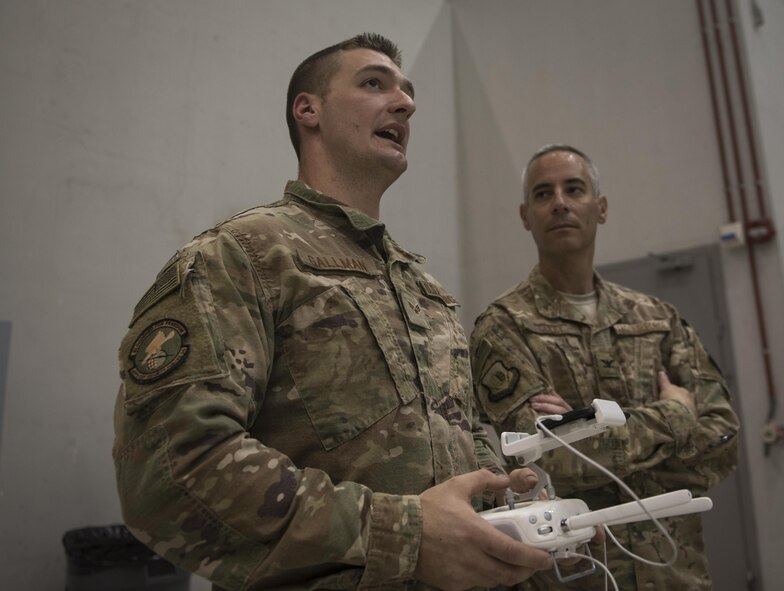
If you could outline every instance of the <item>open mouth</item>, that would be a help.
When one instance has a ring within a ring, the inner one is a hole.
[[[392,127],[388,127],[382,129],[375,132],[376,135],[384,139],[386,139],[395,143],[402,146],[401,139],[402,133],[397,129]]]

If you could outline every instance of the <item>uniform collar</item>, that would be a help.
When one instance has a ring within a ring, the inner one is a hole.
[[[389,234],[384,223],[317,190],[310,187],[305,183],[299,180],[289,180],[286,185],[285,194],[290,198],[318,212],[324,220],[339,229],[345,230],[349,227],[366,234],[377,247],[386,254],[389,260],[400,260],[410,263],[425,263],[425,257],[403,248],[394,241]]]
[[[540,315],[550,319],[560,319],[583,323],[587,323],[581,312],[556,291],[541,272],[538,263],[529,275],[528,282],[533,292],[535,305]],[[594,284],[598,298],[597,319],[594,328],[599,330],[616,323],[635,303],[624,296],[615,289],[612,283],[605,282],[596,270],[593,270]]]

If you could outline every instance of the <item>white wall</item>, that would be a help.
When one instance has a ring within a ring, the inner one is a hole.
[[[285,89],[294,66],[313,51],[364,30],[380,31],[398,42],[417,91],[409,171],[383,198],[382,216],[399,242],[429,257],[429,268],[462,300],[465,328],[493,297],[526,274],[535,261],[534,246],[517,219],[520,166],[544,142],[568,141],[586,149],[599,164],[610,203],[609,222],[601,229],[598,264],[712,242],[726,215],[696,12],[693,2],[628,0],[397,0],[126,0],[0,0],[0,319],[13,322],[11,354],[0,444],[0,579],[5,587],[62,590],[65,565],[59,538],[66,529],[119,521],[110,453],[112,408],[118,383],[115,355],[132,307],[175,248],[212,223],[246,207],[276,199],[297,169],[284,122]],[[759,436],[766,404],[747,263],[741,251],[727,254],[725,265],[745,432],[756,505],[766,590],[784,578],[780,538],[784,515],[769,508],[779,506],[784,482],[781,446],[762,458]],[[739,0],[766,170],[778,228],[784,227],[783,127],[780,105],[784,103],[784,8],[779,0],[756,0],[767,20],[759,30],[750,25],[749,2]],[[784,319],[780,308],[784,254],[779,240],[761,250],[759,259],[774,360],[784,351]],[[774,367],[780,393],[784,388],[783,368]]]
[[[205,228],[239,210],[280,198],[286,179],[296,177],[296,161],[285,124],[285,92],[291,72],[302,59],[321,48],[368,29],[395,39],[403,51],[404,65],[416,80],[419,113],[413,120],[410,169],[402,183],[387,194],[381,209],[397,241],[431,257],[431,269],[455,287],[458,283],[453,106],[443,109],[441,92],[452,87],[450,24],[442,0],[389,2],[363,0],[301,1],[182,0],[111,2],[100,0],[1,0],[0,15],[0,318],[13,323],[0,457],[0,577],[2,588],[52,590],[64,588],[65,561],[60,539],[66,529],[117,522],[120,518],[111,463],[112,409],[118,385],[116,352],[133,306],[175,249]]]

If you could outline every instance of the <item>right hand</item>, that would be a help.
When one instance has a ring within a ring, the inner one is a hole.
[[[512,586],[527,579],[536,571],[552,568],[552,559],[548,553],[524,544],[497,530],[475,513],[471,505],[471,498],[487,490],[496,491],[502,490],[510,485],[509,476],[497,476],[484,469],[454,477],[420,494],[423,520],[419,557],[415,571],[415,578],[431,586],[449,591],[478,587]]]

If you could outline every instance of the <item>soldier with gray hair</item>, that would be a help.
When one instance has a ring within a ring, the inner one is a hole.
[[[536,479],[529,469],[505,475],[478,420],[472,392],[467,342],[455,311],[458,302],[421,266],[424,258],[397,245],[378,218],[381,195],[406,169],[410,119],[415,109],[413,83],[401,73],[398,48],[381,36],[365,33],[308,57],[293,74],[287,98],[287,121],[299,163],[298,179],[288,183],[281,200],[246,211],[201,234],[174,255],[138,303],[120,348],[121,388],[116,405],[114,459],[124,519],[134,534],[164,558],[213,581],[216,589],[446,589],[515,584],[553,563],[548,554],[502,535],[475,513],[508,487],[526,491]]]
[[[653,297],[603,280],[593,268],[596,229],[607,220],[608,201],[600,191],[598,170],[582,151],[564,144],[546,146],[536,152],[525,167],[520,215],[537,248],[539,261],[526,280],[504,293],[477,319],[470,343],[475,394],[486,418],[500,431],[535,432],[534,418],[588,406],[594,398],[616,400],[630,416],[626,424],[576,444],[578,449],[620,477],[640,498],[687,487],[697,497],[731,473],[737,465],[738,418],[732,410],[725,380],[694,332],[672,306]],[[621,589],[711,589],[699,515],[669,518],[666,527],[678,545],[677,563],[663,569],[626,557],[614,544],[608,548],[609,566]],[[630,501],[628,495],[610,478],[563,448],[547,453],[537,463],[550,474],[560,496],[582,498],[592,510]],[[672,554],[668,543],[650,521],[613,527],[614,533],[626,548],[652,562],[663,562]],[[545,572],[536,574],[523,586],[537,590],[565,589],[605,590],[604,576],[590,576],[565,584]]]

